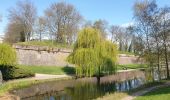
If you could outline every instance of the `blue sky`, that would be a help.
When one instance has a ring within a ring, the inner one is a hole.
[[[38,15],[42,16],[45,9],[49,7],[53,2],[57,2],[64,1],[73,4],[84,18],[87,20],[91,20],[94,21],[99,19],[103,19],[109,22],[110,25],[123,25],[132,22],[133,15],[133,11],[132,9],[133,5],[136,0],[32,0],[32,1],[35,5],[37,7],[37,11]],[[16,5],[16,2],[19,0],[1,0],[0,7],[0,15],[2,15],[2,22],[0,22],[0,34],[2,34],[4,33],[8,22],[8,17],[7,19],[8,14],[8,10]],[[166,6],[164,5],[170,6],[170,0],[156,0],[159,7],[164,6]]]

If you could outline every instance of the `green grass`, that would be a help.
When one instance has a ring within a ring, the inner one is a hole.
[[[137,97],[135,100],[170,100],[170,87],[163,87],[158,89],[157,89],[151,92],[145,94],[145,95]]]
[[[131,95],[136,92],[140,91],[144,89],[158,85],[160,85],[164,83],[165,82],[167,81],[162,81],[160,82],[153,82],[145,84],[139,87],[126,92],[118,92],[107,94],[102,97],[97,98],[96,100],[114,100],[112,99],[116,100],[120,100],[127,96]],[[149,99],[138,99],[141,100],[151,100]],[[150,99],[153,100],[158,100],[156,99]],[[162,100],[164,100],[163,98]]]
[[[71,45],[71,46],[66,44],[56,43],[54,40],[53,42],[49,40],[46,40],[42,41],[33,41],[23,42],[15,43],[21,45],[35,46],[47,46],[51,47],[64,48],[70,48],[74,47]]]
[[[34,73],[49,74],[61,75],[64,74],[75,74],[75,68],[73,67],[65,67],[51,66],[32,66],[18,65],[18,67],[19,67],[32,72]]]
[[[117,69],[119,70],[130,69],[136,69],[143,68],[147,68],[147,65],[145,64],[127,64],[123,65],[117,65]]]

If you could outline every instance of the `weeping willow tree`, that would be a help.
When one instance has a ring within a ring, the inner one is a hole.
[[[76,65],[76,75],[80,77],[85,76],[90,76],[96,75],[100,76],[102,74],[100,73],[109,74],[114,73],[115,71],[114,64],[115,66],[117,51],[117,46],[109,41],[103,40],[101,38],[100,33],[98,30],[91,28],[85,28],[79,32],[78,38],[76,42],[74,47],[73,52],[68,58],[68,61]]]

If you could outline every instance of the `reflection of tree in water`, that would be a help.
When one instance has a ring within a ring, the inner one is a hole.
[[[106,95],[104,94],[112,93],[116,91],[127,91],[137,87],[141,85],[145,81],[141,78],[134,78],[134,79],[122,81],[116,81],[118,82],[111,81],[113,82],[107,82],[98,84],[97,81],[90,81],[92,82],[85,80],[87,81],[78,81],[74,83],[74,85],[69,84],[69,85],[64,88],[64,90],[60,91],[52,91],[45,94],[33,96],[34,97],[25,98],[21,100],[89,100],[97,98]]]
[[[66,93],[71,97],[71,100],[87,100],[92,99],[105,95],[106,93],[110,93],[115,91],[115,83],[107,83],[103,84],[87,83],[79,83],[78,85],[77,83],[75,87],[71,87],[65,88]]]

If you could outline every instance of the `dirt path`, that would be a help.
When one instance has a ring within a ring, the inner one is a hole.
[[[138,91],[134,93],[133,93],[130,95],[122,99],[123,100],[132,100],[139,96],[143,95],[156,89],[167,86],[170,86],[170,81],[168,82],[167,82],[161,85],[150,87],[143,90]]]

